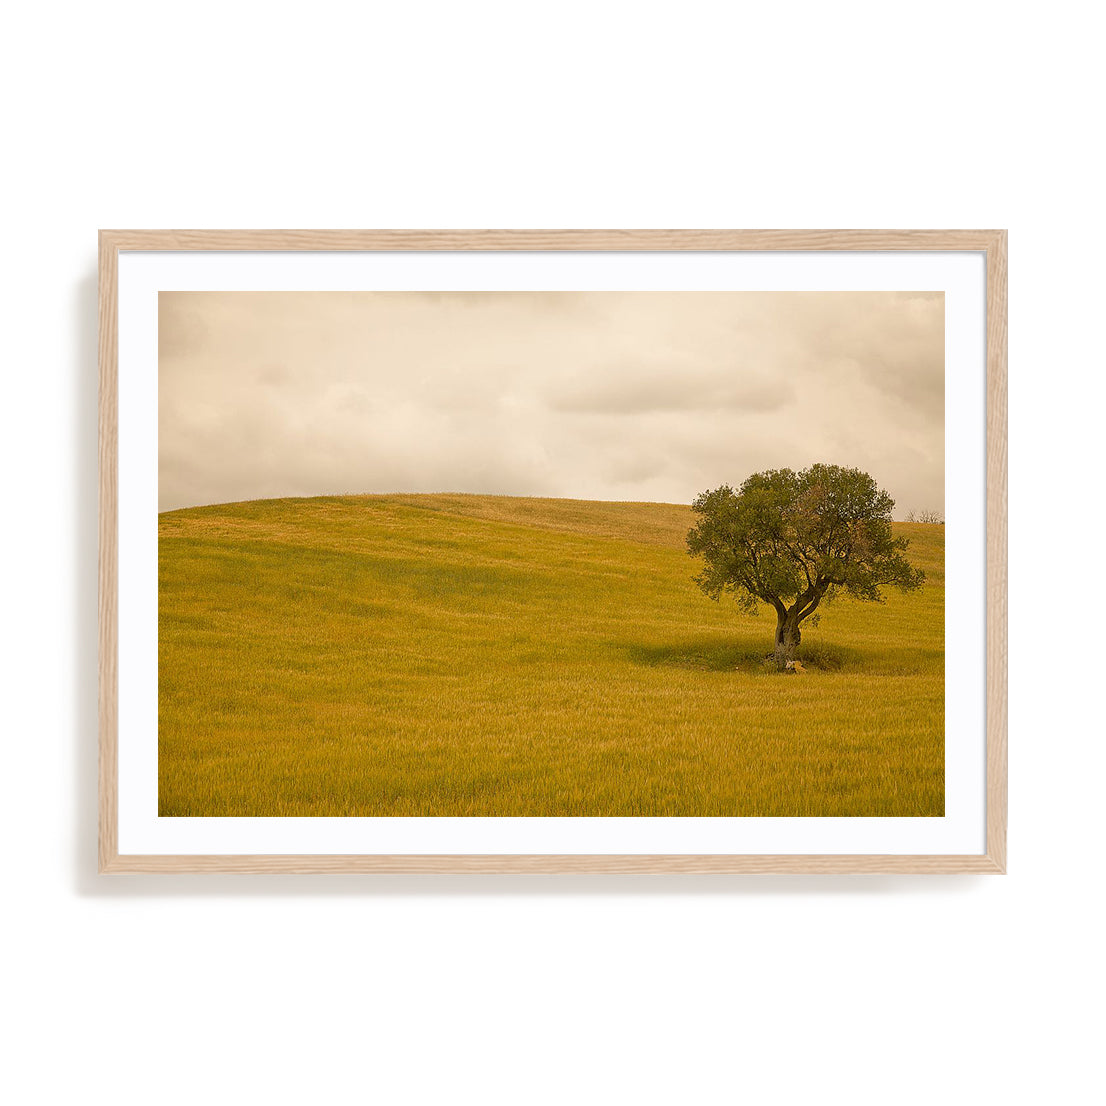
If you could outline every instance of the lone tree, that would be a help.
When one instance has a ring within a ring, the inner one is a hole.
[[[686,537],[690,554],[705,559],[705,566],[694,582],[713,600],[730,590],[741,607],[753,614],[761,601],[776,610],[775,659],[778,670],[785,670],[801,640],[800,624],[841,591],[861,600],[882,601],[881,585],[892,585],[906,592],[921,587],[925,577],[901,555],[909,543],[892,535],[891,514],[895,503],[864,471],[819,463],[797,473],[787,468],[753,474],[735,491],[727,485],[702,493],[691,506],[701,519]]]

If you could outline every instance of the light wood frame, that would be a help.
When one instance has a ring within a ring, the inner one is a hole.
[[[101,873],[131,872],[322,873],[326,872],[521,873],[527,872],[626,873],[1005,873],[1006,867],[1007,777],[1007,231],[1003,230],[247,230],[101,230],[99,237],[99,490],[99,869]],[[122,251],[401,251],[968,251],[986,254],[986,853],[979,855],[122,855],[118,851],[117,502],[118,254]]]

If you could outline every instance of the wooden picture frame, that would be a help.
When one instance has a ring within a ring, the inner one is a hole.
[[[330,230],[102,230],[99,237],[99,421],[100,509],[99,534],[99,868],[100,872],[437,873],[589,872],[594,873],[1004,873],[1006,869],[1007,773],[1007,239],[1005,230],[555,230],[352,231]],[[470,854],[225,853],[159,854],[120,851],[119,827],[119,465],[119,255],[132,251],[281,253],[437,251],[618,252],[959,253],[981,254],[985,265],[986,352],[985,357],[986,426],[980,428],[980,443],[985,442],[986,519],[985,720],[985,847],[982,851],[940,855],[882,853],[726,854],[498,853]]]

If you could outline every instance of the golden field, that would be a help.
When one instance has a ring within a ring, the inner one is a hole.
[[[174,511],[159,515],[159,814],[167,816],[941,816],[944,810],[944,526],[895,524],[911,543],[906,556],[928,576],[922,591],[870,605],[843,599],[824,607],[821,624],[803,626],[803,675],[780,675],[762,664],[771,647],[775,615],[743,615],[732,602],[711,603],[691,581],[697,569],[683,542],[694,519],[688,506],[458,495],[391,495],[269,500]]]

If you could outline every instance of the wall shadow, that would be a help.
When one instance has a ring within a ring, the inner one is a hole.
[[[73,287],[72,317],[74,341],[70,369],[74,401],[71,434],[74,443],[75,529],[76,548],[73,552],[75,603],[73,649],[75,724],[74,770],[72,863],[78,892],[85,893],[96,887],[98,815],[97,800],[98,774],[98,334],[97,274],[94,268]]]
[[[434,899],[504,898],[566,896],[593,898],[667,895],[693,898],[782,896],[831,898],[838,896],[981,894],[991,877],[982,875],[615,875],[459,875],[440,874],[382,875],[360,874],[336,875],[182,875],[121,873],[80,880],[79,894],[98,898],[165,899],[207,898],[230,899],[321,897],[326,898],[361,898],[394,896]]]

